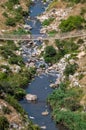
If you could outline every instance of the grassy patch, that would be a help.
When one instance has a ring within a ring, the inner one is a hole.
[[[54,20],[56,18],[51,18],[44,20],[42,23],[43,26],[47,26],[51,24]]]

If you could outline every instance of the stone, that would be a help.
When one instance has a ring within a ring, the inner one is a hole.
[[[42,126],[39,128],[43,129],[46,129],[46,126]]]
[[[46,116],[50,113],[46,110],[43,112],[42,113],[43,116]]]
[[[77,57],[80,59],[86,55],[86,53],[83,51],[79,53]]]
[[[29,67],[35,67],[35,63],[33,62],[32,61],[29,65]]]
[[[29,94],[28,94],[25,96],[26,100],[31,101],[36,101],[37,99],[37,95]]]
[[[52,84],[54,83],[50,84],[51,89],[52,87],[53,89],[58,87],[59,83],[55,82],[57,83]]]
[[[33,28],[29,25],[24,25],[24,29],[29,29],[29,30]]]

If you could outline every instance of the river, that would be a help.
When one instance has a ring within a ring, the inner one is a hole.
[[[34,80],[29,84],[28,85],[27,89],[26,87],[26,92],[29,93],[37,95],[38,99],[37,102],[33,103],[29,102],[24,99],[20,102],[25,111],[28,113],[28,117],[36,124],[37,124],[41,127],[42,127],[47,130],[64,130],[64,129],[58,126],[56,126],[55,122],[52,120],[49,106],[46,103],[46,99],[50,93],[52,93],[53,90],[49,86],[51,82],[55,82],[56,78],[56,76],[46,75],[47,74],[42,74],[42,75],[38,77],[37,75]],[[45,9],[48,5],[50,3],[43,4],[42,0],[35,0],[33,5],[31,5],[30,10],[30,15],[29,13],[30,19],[30,20],[27,19],[25,20],[26,24],[30,25],[32,27],[31,32],[33,34],[40,34],[40,30],[42,27],[40,21],[37,20],[36,17],[37,16],[41,14],[45,11]],[[50,113],[46,116],[43,116],[42,113],[46,110]],[[40,42],[36,41],[37,44],[41,44]],[[29,50],[26,47],[27,51]]]

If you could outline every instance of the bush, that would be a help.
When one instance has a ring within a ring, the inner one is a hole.
[[[10,64],[14,64],[21,65],[21,67],[24,63],[23,60],[21,56],[12,56],[14,57],[10,57],[8,61]]]
[[[17,35],[15,34],[19,35],[31,33],[29,31],[27,32],[23,29],[22,28],[18,28],[18,30],[14,30],[13,33],[13,34]]]
[[[56,18],[51,18],[44,20],[42,23],[43,26],[47,26],[51,24],[54,20]]]
[[[57,32],[56,30],[51,30],[53,31],[49,31],[48,34],[48,35],[52,37],[53,35],[54,37]]]
[[[76,3],[85,3],[86,1],[84,0],[66,0],[65,1],[74,3],[78,4]]]
[[[55,42],[57,47],[58,47],[58,51],[61,55],[62,53],[62,57],[63,56],[68,53],[71,53],[77,50],[78,49],[78,45],[71,40],[65,41],[56,40]]]
[[[17,111],[23,115],[27,114],[25,112],[18,102],[15,98],[9,95],[7,95],[7,97],[5,99],[8,103],[12,105]]]
[[[16,26],[16,22],[14,18],[8,18],[6,21],[6,25],[9,26]]]
[[[79,66],[75,63],[73,64],[68,64],[65,69],[64,73],[66,76],[73,75],[74,74],[78,67]]]
[[[8,130],[9,126],[9,123],[6,117],[2,116],[0,116],[0,130]]]
[[[11,110],[7,107],[3,106],[2,111],[3,109],[4,114],[10,114],[11,112]]]
[[[4,11],[3,16],[6,16],[4,17],[8,18],[8,14],[5,12]]]
[[[66,32],[71,31],[75,29],[81,29],[82,27],[82,23],[84,23],[85,22],[83,18],[80,16],[68,16],[70,17],[66,20],[62,20],[61,24],[59,25],[59,29],[60,28],[62,32]]]
[[[78,112],[74,113],[70,111],[60,111],[57,109],[55,109],[53,113],[53,114],[55,118],[57,123],[60,123],[66,126],[66,128],[68,128],[70,130],[85,130],[86,128],[86,119],[85,121],[86,115],[84,117],[83,114],[79,113]]]
[[[54,59],[56,55],[56,51],[54,47],[52,46],[48,46],[45,48],[44,57],[44,58],[47,63],[52,62],[53,62]]]
[[[18,4],[19,4],[19,0],[8,0],[9,3]]]
[[[68,83],[61,83],[59,86],[59,88],[53,91],[53,92],[48,98],[48,102],[49,102],[51,107],[53,111],[52,115],[54,118],[57,124],[58,123],[59,123],[63,125],[70,130],[85,130],[86,126],[86,114],[81,112],[81,110],[83,110],[82,106],[80,105],[80,101],[83,96],[83,92],[81,88],[69,88],[68,89],[69,85]]]

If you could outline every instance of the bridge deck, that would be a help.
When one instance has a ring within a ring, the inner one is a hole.
[[[76,37],[81,37],[86,36],[86,31],[76,31],[78,32],[73,32],[63,33],[59,33],[53,36],[45,35],[41,34],[37,35],[28,35],[30,34],[22,35],[18,35],[8,34],[4,34],[0,35],[0,40],[22,40],[20,41],[27,40],[43,40],[56,39],[64,39]]]

